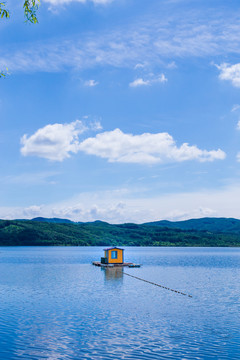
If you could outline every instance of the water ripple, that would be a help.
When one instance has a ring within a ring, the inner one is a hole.
[[[95,248],[16,248],[12,249],[2,248],[0,255],[0,358],[6,360],[37,360],[41,359],[58,360],[121,360],[157,360],[165,359],[184,360],[226,359],[236,360],[240,358],[240,321],[238,316],[240,306],[239,297],[240,251],[205,249],[145,249],[129,250],[135,262],[145,262],[141,269],[128,269],[129,273],[193,295],[192,299],[181,296],[125,276],[120,273],[116,274],[103,271],[90,265],[91,261],[97,259],[102,250]]]

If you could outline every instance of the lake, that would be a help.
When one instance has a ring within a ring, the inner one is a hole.
[[[103,254],[102,247],[0,247],[0,358],[5,360],[12,359],[72,359],[114,360],[121,359],[129,360],[172,359],[240,359],[240,285],[240,248],[141,248],[125,247],[125,260],[142,264],[141,268],[124,268],[126,273],[190,294],[192,298],[155,286],[128,276],[115,269],[105,270],[91,265],[92,261],[99,260]]]

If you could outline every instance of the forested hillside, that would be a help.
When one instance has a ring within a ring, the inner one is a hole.
[[[105,222],[98,221],[91,223],[75,223],[58,219],[43,219],[39,218],[39,221],[33,220],[0,220],[0,246],[14,246],[45,245],[52,246],[57,245],[70,246],[106,246],[110,245],[127,246],[240,246],[240,232],[235,231],[231,233],[222,231],[194,230],[165,227],[154,224],[144,224],[140,225],[134,224],[130,224],[112,225]]]

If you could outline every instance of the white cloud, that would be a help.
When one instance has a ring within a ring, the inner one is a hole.
[[[125,134],[119,128],[112,131],[99,133],[96,137],[91,137],[86,139],[81,142],[78,136],[87,130],[98,131],[102,129],[99,122],[92,123],[87,127],[80,119],[74,122],[66,124],[58,124],[48,125],[36,131],[33,135],[29,136],[25,134],[21,139],[22,146],[21,151],[22,155],[27,156],[36,156],[48,159],[54,161],[61,161],[70,157],[70,155],[81,151],[89,155],[94,155],[107,159],[111,162],[150,164],[176,162],[180,162],[188,160],[196,160],[202,162],[220,159],[225,159],[226,155],[221,149],[208,151],[199,149],[197,146],[191,146],[185,143],[178,147],[172,136],[167,133],[155,133],[157,134],[146,133],[139,135]]]
[[[107,221],[111,223],[133,222],[140,223],[164,219],[173,220],[181,220],[206,216],[227,217],[232,217],[239,218],[240,210],[240,184],[233,184],[220,189],[204,189],[206,190],[151,195],[147,192],[141,189],[117,189],[109,191],[89,192],[80,194],[66,201],[57,203],[48,204],[34,204],[24,207],[0,207],[0,219],[32,218],[38,216],[68,218],[74,221],[91,221],[98,220]]]
[[[98,121],[93,121],[95,122],[91,122],[88,127],[88,129],[94,131],[98,131],[102,130],[102,126],[100,122]]]
[[[239,113],[240,105],[238,104],[234,104],[231,110],[231,112]],[[236,129],[239,130],[240,130],[240,117],[237,123]]]
[[[93,80],[87,80],[89,81],[85,81],[84,84],[85,86],[90,87],[94,87],[99,84],[97,81]]]
[[[24,208],[23,209],[23,214],[24,218],[31,218],[29,219],[40,216],[40,214],[44,211],[44,207],[43,205],[37,206],[39,205],[31,205],[31,206]]]
[[[177,67],[176,63],[173,61],[169,63],[165,66],[169,69],[176,69]]]
[[[89,129],[82,121],[78,120],[71,123],[59,124],[60,123],[52,124],[48,125],[36,131],[33,135],[29,136],[26,134],[21,138],[21,142],[22,146],[21,151],[22,155],[27,156],[36,156],[44,158],[55,161],[61,161],[69,157],[71,153],[77,153],[79,146],[79,135]],[[94,123],[89,125],[92,130],[97,130],[101,128],[99,123]]]
[[[18,71],[33,72],[38,71],[52,72],[69,71],[69,67],[75,70],[82,70],[102,66],[120,67],[133,69],[136,64],[148,64],[152,69],[156,66],[166,64],[170,59],[195,57],[224,56],[228,53],[235,54],[240,54],[240,37],[235,35],[240,32],[240,25],[236,14],[232,13],[228,18],[224,12],[217,12],[210,14],[207,20],[205,11],[187,12],[184,7],[184,13],[180,11],[161,18],[158,11],[154,16],[145,15],[142,19],[137,18],[134,22],[123,28],[113,26],[106,31],[101,31],[97,34],[88,32],[77,34],[73,38],[44,39],[44,41],[38,41],[21,43],[21,49],[18,43],[5,44],[1,49],[0,62],[0,68],[8,67],[12,73]]]
[[[220,71],[220,73],[219,78],[222,80],[226,80],[231,82],[233,86],[238,87],[240,87],[240,63],[234,65],[230,65],[226,63],[224,63],[220,65],[217,65],[217,67]]]
[[[167,79],[164,74],[162,74],[155,76],[154,74],[150,74],[149,78],[145,80],[141,78],[139,78],[135,80],[128,85],[131,87],[148,86],[155,84],[156,83],[162,83],[167,82]]]
[[[234,104],[231,110],[231,112],[234,112],[240,109],[240,105],[238,104]]]
[[[151,82],[154,83],[158,83],[158,82],[162,83],[167,82],[167,79],[164,74],[162,74],[158,76],[157,77],[152,79]]]
[[[136,64],[134,68],[135,70],[140,69],[142,69],[146,66],[143,64],[140,63]]]
[[[108,159],[109,162],[138,163],[145,164],[163,163],[170,162],[179,162],[189,160],[197,160],[202,162],[207,161],[211,161],[219,159],[223,159],[227,156],[221,149],[208,151],[202,150],[195,146],[191,146],[185,143],[178,148],[172,136],[167,133],[158,133],[156,134],[146,133],[139,135],[125,134],[119,129],[115,129],[114,131],[104,132],[95,136],[97,137],[88,138],[79,144],[79,150],[83,151],[87,154],[99,156],[99,157]]]
[[[143,86],[150,85],[150,81],[149,80],[145,80],[145,81],[141,78],[139,78],[135,80],[129,84],[130,87],[134,87]]]
[[[86,206],[82,203],[75,204],[74,206],[67,206],[69,207],[59,209],[55,207],[52,213],[54,217],[66,218],[79,220],[80,219],[85,219],[79,221],[93,221],[99,219],[104,219],[104,221],[113,222],[118,218],[125,219],[124,211],[126,210],[126,204],[121,201],[114,201],[110,204],[93,204]]]
[[[167,218],[170,220],[175,221],[179,221],[191,218],[197,218],[208,217],[212,217],[217,216],[217,211],[212,209],[200,206],[200,207],[192,209],[191,211],[185,210],[174,210],[167,213]]]
[[[97,5],[102,5],[110,3],[115,0],[42,0],[43,2],[48,3],[51,5],[56,6],[63,5],[67,4],[66,5],[71,3],[74,2],[84,3],[91,2]]]
[[[55,185],[56,183],[55,177],[60,173],[51,171],[53,172],[48,171],[50,172],[24,173],[15,175],[3,176],[1,177],[0,182],[6,185],[7,184],[14,184],[26,186],[33,185],[45,184],[50,185]]]

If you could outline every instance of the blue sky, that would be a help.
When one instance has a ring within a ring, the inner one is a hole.
[[[22,3],[10,0],[6,3],[11,13],[10,20],[0,20],[1,43],[0,56],[0,70],[8,69],[9,75],[0,81],[0,150],[1,156],[0,219],[31,218],[39,216],[68,218],[76,221],[104,220],[112,223],[152,221],[162,219],[178,220],[208,216],[240,217],[240,35],[240,6],[238,1],[190,0],[42,0],[38,13],[39,24],[33,25],[24,23]]]

